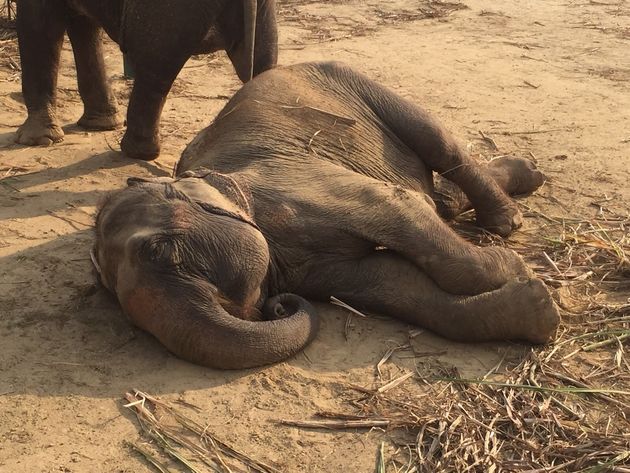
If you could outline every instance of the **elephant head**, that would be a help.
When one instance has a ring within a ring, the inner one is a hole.
[[[231,45],[225,49],[241,81],[245,83],[258,74],[275,66],[277,59],[277,44],[278,40],[275,7],[275,0],[243,0],[243,33],[240,37],[233,40]]]
[[[161,178],[152,180],[130,179],[127,188],[108,196],[97,215],[96,226],[95,262],[103,285],[116,295],[124,311],[136,325],[152,334],[177,356],[192,362],[211,367],[227,369],[247,368],[281,361],[302,350],[315,336],[319,321],[312,306],[298,295],[284,294],[267,298],[267,277],[271,258],[266,240],[254,222],[247,196],[231,177],[207,171],[196,175],[189,173],[178,179]]]

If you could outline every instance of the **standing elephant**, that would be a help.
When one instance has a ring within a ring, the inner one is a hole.
[[[276,362],[299,352],[315,335],[318,317],[303,297],[326,301],[333,295],[360,309],[382,313],[427,328],[443,336],[459,341],[520,340],[543,344],[553,337],[559,321],[558,311],[542,281],[537,279],[515,252],[501,247],[477,247],[461,238],[441,219],[475,207],[478,225],[505,236],[520,225],[521,214],[508,194],[530,193],[541,185],[545,177],[527,159],[504,157],[481,166],[470,159],[462,147],[423,110],[344,65],[336,63],[309,63],[270,70],[245,85],[229,102],[217,118],[188,145],[178,164],[176,178],[129,179],[127,188],[110,195],[97,214],[95,256],[103,284],[117,296],[125,313],[140,327],[155,335],[170,351],[187,360],[218,368],[242,368]]]
[[[20,0],[17,13],[17,28],[22,70],[22,90],[28,113],[26,121],[17,131],[16,142],[28,145],[46,145],[63,140],[63,132],[56,117],[56,87],[61,47],[66,30],[72,45],[77,72],[79,93],[84,104],[84,112],[77,125],[90,130],[108,130],[121,126],[123,122],[117,111],[116,101],[107,83],[101,41],[101,26],[126,54],[135,70],[135,80],[128,107],[126,132],[121,143],[122,152],[131,157],[148,160],[155,159],[159,154],[159,120],[166,97],[178,73],[191,55],[225,49],[240,79],[244,82],[275,65],[277,58],[277,31],[274,0],[188,0],[184,2],[173,0]]]

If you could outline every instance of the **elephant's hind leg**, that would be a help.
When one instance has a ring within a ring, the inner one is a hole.
[[[498,289],[516,277],[528,277],[532,274],[519,256],[511,250],[494,246],[480,248],[462,239],[439,217],[429,196],[362,176],[350,178],[327,176],[327,185],[321,189],[335,205],[326,210],[329,217],[333,209],[337,225],[346,232],[378,246],[382,246],[396,252],[415,264],[443,290],[452,294],[473,295]]]
[[[528,159],[510,156],[504,156],[479,165],[485,168],[485,172],[493,178],[505,193],[512,196],[528,194],[534,191],[543,184],[545,177],[536,167],[534,163]],[[473,208],[471,202],[461,188],[452,182],[440,177],[436,177],[433,198],[439,215],[445,219],[451,219],[464,212]]]
[[[79,91],[84,105],[84,113],[78,122],[79,126],[91,130],[111,130],[122,126],[124,119],[118,114],[116,100],[107,82],[101,39],[101,30],[95,22],[86,16],[77,15],[70,18],[68,25],[68,35],[72,45],[76,66]]]
[[[65,18],[67,10],[61,1],[44,2],[32,0],[23,0],[18,3],[17,18],[17,30],[22,72],[22,91],[28,114],[26,121],[19,128],[16,134],[15,142],[26,145],[49,145],[63,140],[64,134],[56,117],[56,91],[60,54],[66,25]]]
[[[504,237],[522,224],[522,217],[517,205],[509,199],[498,184],[481,168],[475,162],[445,129],[432,119],[426,111],[358,73],[344,66],[336,65],[328,65],[344,83],[352,88],[366,104],[404,144],[410,148],[429,169],[458,185],[470,200],[476,211],[477,224]]]
[[[399,255],[389,251],[378,251],[359,261],[346,261],[323,265],[311,273],[298,291],[308,297],[324,300],[334,296],[359,309],[384,314],[423,327],[452,340],[471,342],[498,340],[520,340],[535,343],[545,343],[553,338],[559,322],[558,311],[547,289],[539,279],[523,277],[512,280],[496,290],[473,296],[457,296],[444,292],[426,275],[414,265]]]

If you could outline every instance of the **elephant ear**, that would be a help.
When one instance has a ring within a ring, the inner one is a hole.
[[[126,182],[128,187],[133,187],[145,183],[161,184],[166,183],[173,183],[174,179],[167,177],[138,177],[134,176],[127,178]]]
[[[205,168],[199,168],[194,171],[187,171],[179,176],[181,178],[192,177],[204,179],[206,182],[217,190],[232,202],[238,206],[242,213],[241,215],[245,220],[254,221],[253,199],[248,187],[240,183],[228,175],[219,173],[215,171]]]

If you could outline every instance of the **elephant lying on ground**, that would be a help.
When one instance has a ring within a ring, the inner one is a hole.
[[[544,284],[531,273],[517,254],[501,247],[479,248],[461,239],[439,216],[451,217],[473,206],[480,226],[505,236],[521,224],[516,204],[506,195],[532,192],[543,183],[543,176],[528,160],[506,157],[478,166],[426,112],[340,63],[309,63],[270,70],[244,86],[230,101],[214,121],[189,144],[179,161],[175,178],[129,179],[127,188],[110,195],[101,208],[96,221],[95,255],[103,284],[117,296],[125,313],[140,327],[155,335],[174,354],[199,364],[221,368],[251,367],[280,361],[302,350],[314,338],[318,321],[313,309],[302,297],[326,301],[332,295],[360,309],[387,314],[459,341],[520,340],[543,344],[553,337],[559,321],[558,312]],[[450,181],[433,181],[433,171]]]
[[[183,3],[164,0],[20,0],[17,13],[17,28],[21,60],[23,96],[28,110],[28,118],[17,132],[16,142],[27,145],[46,145],[63,140],[63,132],[56,118],[56,87],[60,53],[65,30],[71,42],[77,71],[78,87],[85,110],[77,125],[90,130],[110,130],[122,125],[114,96],[107,84],[101,42],[101,27],[127,54],[135,72],[135,80],[129,101],[126,132],[121,143],[122,151],[130,157],[151,160],[159,155],[159,120],[166,97],[178,73],[192,54],[226,50],[240,79],[244,81],[274,66],[277,59],[277,32],[274,0],[189,0]]]

